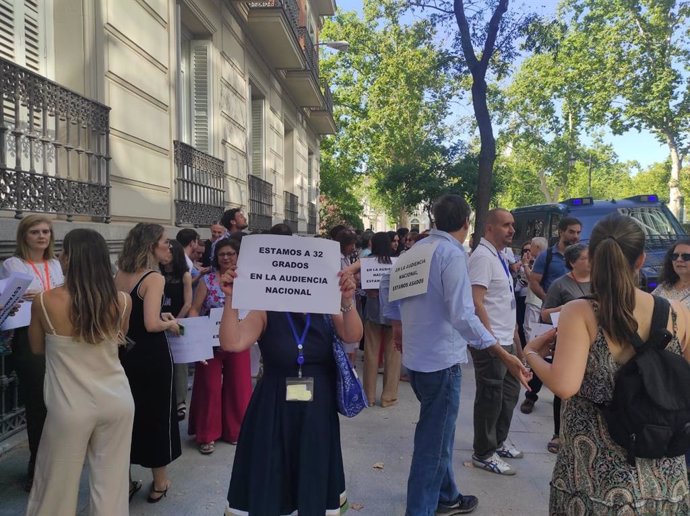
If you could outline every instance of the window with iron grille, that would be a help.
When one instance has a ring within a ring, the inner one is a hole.
[[[284,220],[285,224],[289,226],[295,234],[298,230],[298,196],[289,192],[285,191],[284,194]]]
[[[176,180],[176,197],[175,201],[177,225],[190,224],[197,226],[208,226],[222,217],[225,204],[226,178],[224,168],[224,162],[180,141],[174,141],[175,163],[177,171]]]
[[[317,215],[316,204],[311,201],[308,205],[308,217],[307,232],[310,234],[316,234],[317,224]]]
[[[249,230],[257,230],[270,229],[272,225],[273,193],[273,185],[254,175],[249,175],[248,179],[249,187]]]

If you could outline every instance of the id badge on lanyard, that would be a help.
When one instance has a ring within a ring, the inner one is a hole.
[[[302,366],[305,362],[303,351],[304,345],[311,321],[311,314],[307,314],[304,330],[301,335],[298,335],[291,313],[286,313],[287,318],[295,341],[298,349],[297,363],[298,367],[298,377],[286,377],[286,401],[292,402],[296,401],[307,402],[313,401],[314,397],[314,377],[302,377]]]

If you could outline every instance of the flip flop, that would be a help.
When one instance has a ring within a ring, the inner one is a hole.
[[[561,443],[559,437],[553,437],[551,441],[547,444],[547,450],[551,453],[557,454],[560,450],[561,446]]]
[[[130,502],[135,493],[137,493],[142,487],[142,482],[138,480],[134,481],[130,481],[129,486],[129,498]]]
[[[199,451],[201,454],[208,455],[212,454],[215,450],[214,442],[212,441],[208,443],[203,443],[199,445]]]

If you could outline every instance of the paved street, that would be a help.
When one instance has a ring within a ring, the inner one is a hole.
[[[552,395],[546,391],[531,415],[525,416],[516,409],[510,439],[527,456],[511,462],[519,469],[516,477],[502,477],[471,467],[472,407],[475,390],[473,368],[469,365],[464,368],[460,412],[455,448],[455,470],[460,488],[464,493],[478,495],[480,504],[475,514],[488,516],[521,515],[547,515],[548,485],[555,457],[545,449],[552,432]],[[353,508],[348,514],[399,516],[404,515],[406,482],[411,456],[414,427],[418,413],[418,405],[409,385],[403,382],[400,389],[400,402],[398,406],[386,409],[376,407],[368,409],[352,420],[341,418],[342,441],[349,500]],[[131,516],[180,515],[222,515],[235,447],[217,442],[216,451],[212,456],[203,456],[197,452],[193,442],[186,439],[186,422],[181,428],[183,438],[183,455],[169,467],[173,485],[166,499],[154,506],[145,502],[150,472],[137,467],[133,468],[133,478],[145,480],[144,488],[135,497],[131,504]],[[0,457],[0,516],[23,516],[27,496],[21,488],[28,455],[27,446],[23,444]],[[83,476],[80,494],[79,514],[88,515],[87,481]],[[382,463],[382,470],[372,467]]]

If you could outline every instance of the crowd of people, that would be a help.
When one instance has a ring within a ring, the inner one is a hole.
[[[343,225],[332,228],[327,235],[340,246],[339,315],[327,315],[253,310],[245,313],[232,308],[233,285],[248,220],[239,208],[226,211],[205,242],[194,228],[179,229],[173,241],[161,225],[140,223],[130,230],[114,268],[104,238],[93,230],[75,228],[66,235],[58,258],[50,219],[32,214],[18,225],[16,254],[2,264],[2,277],[21,271],[34,277],[25,298],[32,303],[30,326],[14,330],[9,337],[26,413],[30,455],[27,478],[28,515],[72,516],[76,511],[80,476],[84,462],[88,462],[91,515],[127,515],[129,501],[144,485],[130,474],[131,463],[152,469],[146,501],[160,503],[172,487],[166,468],[182,454],[179,422],[188,417],[187,432],[201,454],[211,454],[220,440],[237,447],[229,483],[227,515],[337,515],[347,507],[335,381],[337,370],[332,348],[335,337],[341,340],[355,368],[358,349],[362,351],[362,383],[368,404],[394,411],[402,379],[408,381],[420,405],[407,487],[406,516],[454,515],[472,512],[479,504],[478,497],[460,491],[452,466],[463,364],[472,359],[476,382],[473,418],[473,466],[496,475],[516,475],[514,461],[525,456],[508,438],[522,386],[527,391],[518,409],[530,415],[544,386],[553,392],[553,436],[545,448],[558,456],[551,481],[550,515],[618,514],[690,514],[687,463],[682,456],[640,460],[631,465],[625,450],[610,437],[599,408],[612,398],[617,370],[635,354],[631,337],[648,338],[654,297],[636,287],[635,276],[644,262],[645,233],[630,217],[608,216],[590,230],[589,246],[579,243],[583,225],[575,218],[561,218],[555,244],[537,236],[521,244],[519,256],[513,255],[514,220],[509,210],[491,209],[481,238],[471,254],[464,247],[470,228],[470,208],[460,195],[444,195],[433,204],[434,228],[428,231],[357,232]],[[690,240],[681,240],[668,249],[656,295],[672,300],[667,326],[672,338],[666,349],[690,360]],[[378,288],[361,288],[360,274],[365,258],[390,268],[407,253],[425,253],[431,258],[425,293],[391,300],[391,274],[384,274]],[[213,308],[223,309],[218,343],[211,358],[191,365],[174,363],[167,337],[184,331],[185,318],[208,315]],[[250,353],[260,350],[261,371],[254,386]],[[268,233],[291,236],[290,227],[278,223]],[[308,393],[309,403],[294,393],[301,389]],[[383,372],[382,392],[377,392],[378,373]],[[543,332],[544,323],[559,328]]]

